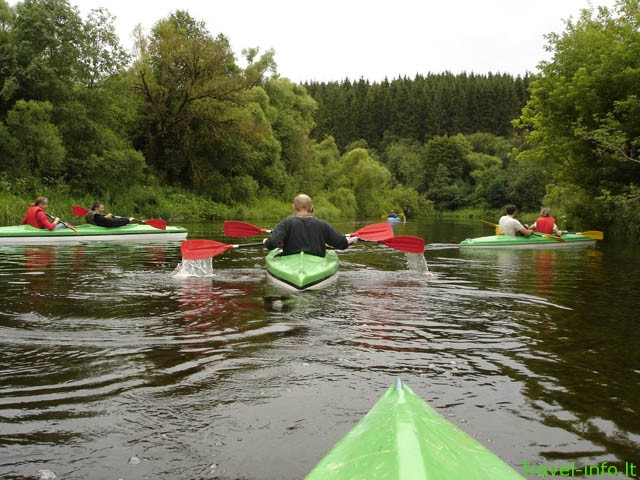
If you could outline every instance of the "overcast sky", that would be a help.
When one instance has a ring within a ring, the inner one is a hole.
[[[122,44],[129,49],[132,44],[131,33],[135,25],[140,24],[148,31],[155,22],[178,9],[187,10],[195,19],[204,21],[212,34],[223,33],[229,40],[238,59],[243,48],[259,47],[261,52],[273,48],[279,74],[299,83],[312,80],[325,81],[363,78],[373,81],[420,74],[449,72],[504,73],[519,75],[537,71],[538,62],[551,58],[545,50],[545,34],[564,31],[565,19],[578,17],[580,10],[590,5],[611,7],[615,0],[431,0],[314,0],[180,0],[69,0],[85,16],[93,8],[104,7],[116,17],[115,23]]]

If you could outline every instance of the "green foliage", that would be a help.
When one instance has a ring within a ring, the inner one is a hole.
[[[637,97],[637,86],[640,81],[640,32],[637,27],[640,10],[638,0],[620,0],[613,11],[604,8],[583,10],[577,21],[568,21],[565,33],[548,35],[549,47],[554,53],[552,60],[541,64],[543,75],[532,84],[531,97],[517,124],[531,131],[530,141],[533,151],[526,153],[557,178],[578,185],[594,194],[604,187],[615,193],[625,190],[629,178],[638,179],[640,175],[640,162],[638,156],[640,129],[640,108]]]
[[[469,158],[471,151],[470,145],[462,135],[452,137],[444,136],[432,138],[424,146],[424,180],[421,189],[429,199],[434,201],[439,208],[455,208],[464,206],[467,188],[465,186],[470,180],[471,164]]]
[[[398,185],[389,192],[384,195],[386,199],[384,213],[393,210],[397,212],[403,212],[406,216],[413,217],[418,217],[430,215],[435,212],[435,206],[433,201],[427,199],[412,188]]]
[[[630,185],[628,191],[618,195],[612,195],[610,191],[603,190],[601,195],[594,199],[600,207],[602,224],[607,226],[609,230],[615,232],[614,236],[627,240],[640,237],[640,188],[636,185]]]
[[[579,186],[572,184],[563,184],[561,185],[549,185],[545,196],[542,203],[551,208],[555,216],[559,221],[559,228],[564,229],[578,230],[595,228],[598,224],[602,225],[602,217],[601,212],[598,212],[600,205],[593,201],[591,194]],[[597,217],[601,221],[593,223]]]
[[[400,139],[388,144],[385,149],[383,157],[385,164],[393,174],[396,180],[402,184],[412,188],[417,189],[421,187],[424,181],[424,152],[422,146],[419,142],[409,139]]]
[[[541,204],[545,191],[549,179],[545,178],[534,164],[524,161],[515,162],[507,169],[506,173],[508,181],[508,190],[505,203],[512,203],[518,206],[519,210],[537,210]]]
[[[482,205],[488,208],[499,208],[506,204],[509,196],[509,185],[507,172],[499,166],[495,165],[487,168],[477,169],[472,172],[475,182],[475,187],[473,197],[476,204]]]
[[[11,176],[16,177],[46,178],[53,179],[59,177],[64,170],[65,151],[57,127],[51,123],[52,104],[45,102],[40,102],[19,100],[7,115],[6,126],[0,133],[0,137],[4,137],[3,148],[6,161],[6,165],[2,166],[2,170]]]
[[[413,79],[401,78],[372,84],[365,80],[322,83],[312,82],[304,85],[309,93],[318,103],[317,124],[313,134],[317,140],[331,134],[340,148],[345,151],[355,148],[351,143],[362,138],[368,147],[383,150],[384,136],[390,134],[422,143],[435,136],[488,132],[505,137],[513,133],[511,121],[518,116],[528,97],[527,88],[533,78],[527,74],[524,78],[493,74],[483,75],[467,74],[435,73],[424,76],[419,74]]]
[[[388,170],[369,156],[367,150],[361,148],[357,148],[345,154],[340,160],[339,169],[343,179],[343,186],[350,188],[353,192],[357,200],[357,215],[362,218],[378,216],[380,211],[384,211],[384,202],[381,193],[386,191],[390,185],[391,176]]]

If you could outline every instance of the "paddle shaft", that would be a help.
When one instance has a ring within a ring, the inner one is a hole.
[[[59,223],[63,225],[68,228],[77,233],[78,231],[76,228],[67,222],[63,221],[64,220],[59,219]],[[54,215],[47,213],[45,213],[50,219],[55,220],[56,217]]]

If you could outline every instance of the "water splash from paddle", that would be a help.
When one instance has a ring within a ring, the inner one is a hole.
[[[177,266],[170,275],[173,278],[202,277],[214,277],[212,262],[212,257],[203,259],[185,259],[180,263]]]
[[[426,274],[427,275],[433,275],[429,270],[427,262],[425,257],[423,253],[405,253],[407,264],[410,271],[413,271]]]

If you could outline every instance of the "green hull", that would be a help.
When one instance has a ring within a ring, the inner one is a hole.
[[[525,249],[538,248],[550,248],[585,247],[595,246],[597,240],[578,234],[565,234],[560,237],[563,241],[558,241],[545,237],[540,234],[535,234],[528,237],[521,236],[501,235],[497,235],[467,239],[459,243],[461,248],[521,248]]]
[[[158,229],[148,225],[140,224],[130,224],[122,227],[108,228],[87,224],[83,224],[76,227],[78,231],[77,233],[68,228],[51,230],[39,229],[26,225],[0,227],[0,244],[33,244],[44,243],[53,244],[67,242],[105,241],[177,241],[186,239],[188,231],[184,228],[176,226],[167,226],[166,230]]]
[[[408,387],[398,380],[373,407],[334,447],[307,476],[306,480],[362,479],[417,480],[503,480],[523,478],[510,466],[478,442],[438,414]]]
[[[302,253],[284,256],[280,255],[281,249],[274,249],[266,256],[266,264],[268,277],[272,282],[285,289],[298,291],[321,288],[325,286],[336,277],[339,265],[339,260],[335,251],[327,250],[325,257],[320,257]]]

